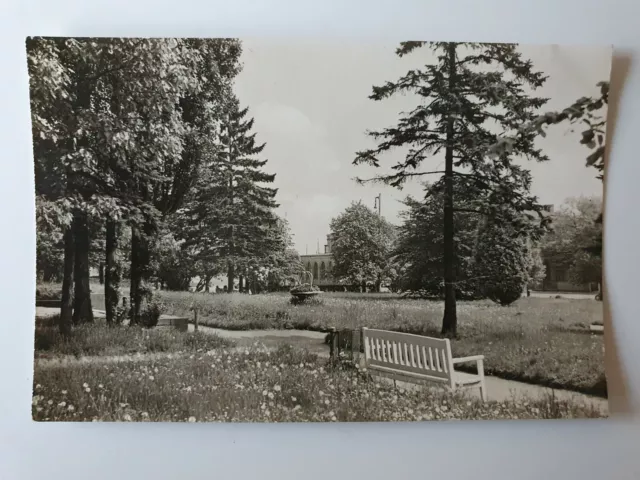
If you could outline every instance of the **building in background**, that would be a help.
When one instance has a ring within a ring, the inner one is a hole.
[[[333,238],[332,234],[327,235],[327,236],[327,242],[322,253],[318,252],[314,254],[301,255],[300,258],[305,270],[312,273],[313,277],[313,284],[326,289],[338,286],[332,276],[331,272],[333,265],[333,259],[331,251]],[[309,281],[307,279],[302,281]]]

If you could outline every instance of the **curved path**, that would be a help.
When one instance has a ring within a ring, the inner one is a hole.
[[[239,346],[247,346],[257,341],[268,347],[274,348],[285,343],[294,346],[305,349],[324,357],[329,357],[329,347],[323,342],[327,333],[302,330],[261,330],[233,331],[203,326],[199,326],[199,331],[218,335],[222,337],[235,340]],[[546,398],[552,394],[557,398],[563,400],[568,400],[594,406],[604,413],[608,412],[608,399],[583,394],[567,390],[551,389],[547,387],[498,378],[493,376],[486,376],[485,380],[489,400],[500,401],[509,401],[527,396],[529,398]],[[416,388],[410,384],[402,384],[406,388]],[[194,326],[189,324],[189,331],[194,331]],[[470,390],[470,394],[475,394],[475,390]]]

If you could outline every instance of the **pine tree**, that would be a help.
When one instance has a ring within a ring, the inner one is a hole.
[[[267,239],[278,218],[272,212],[278,206],[275,201],[276,189],[266,186],[274,182],[275,176],[262,171],[268,161],[255,158],[263,151],[265,144],[256,143],[256,134],[251,132],[255,120],[247,118],[248,108],[241,109],[237,98],[232,98],[226,107],[219,134],[219,143],[215,154],[208,158],[195,192],[189,203],[179,213],[182,218],[181,236],[185,243],[185,248],[194,248],[200,259],[214,265],[224,262],[228,280],[228,291],[233,292],[236,276],[247,273],[250,261],[263,257],[269,250]]]
[[[396,52],[401,57],[425,46],[435,53],[437,61],[419,70],[412,70],[399,80],[375,87],[370,98],[379,101],[397,94],[410,92],[420,97],[420,104],[408,113],[404,113],[396,126],[369,133],[379,142],[377,148],[357,153],[355,164],[364,163],[379,167],[380,155],[398,147],[406,147],[408,151],[403,161],[393,166],[393,172],[373,178],[399,188],[408,178],[441,173],[444,186],[443,213],[443,268],[445,299],[442,334],[455,337],[457,330],[456,297],[456,253],[454,219],[456,208],[454,196],[454,178],[459,178],[479,188],[492,191],[498,204],[508,204],[518,212],[542,212],[537,199],[528,193],[531,180],[529,172],[514,164],[514,158],[520,156],[539,161],[548,159],[534,144],[535,132],[522,132],[510,152],[487,158],[487,149],[497,142],[499,132],[512,131],[533,118],[536,110],[546,103],[546,99],[529,96],[527,89],[536,89],[545,82],[544,75],[534,71],[531,62],[523,59],[516,45],[502,44],[404,42]],[[437,156],[444,152],[445,169],[420,170],[422,163]],[[489,204],[477,207],[485,214],[496,216],[499,212]]]

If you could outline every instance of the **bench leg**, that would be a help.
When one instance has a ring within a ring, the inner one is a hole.
[[[487,401],[487,396],[486,387],[484,384],[484,382],[482,382],[479,387],[481,399],[483,403],[486,403]]]

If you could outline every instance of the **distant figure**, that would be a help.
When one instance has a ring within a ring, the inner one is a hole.
[[[527,287],[526,289],[527,297],[530,297],[530,290],[528,286]]]
[[[223,288],[223,292],[226,293],[228,293],[228,288],[226,284]]]

